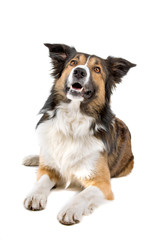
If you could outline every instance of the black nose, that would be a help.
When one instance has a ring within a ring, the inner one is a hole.
[[[85,69],[81,68],[76,68],[73,73],[74,77],[76,77],[78,79],[83,78],[87,76],[87,73]]]

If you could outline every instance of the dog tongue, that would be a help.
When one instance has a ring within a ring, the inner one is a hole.
[[[72,89],[81,91],[80,90],[82,89],[80,88],[71,87],[73,88]]]
[[[72,88],[79,91],[83,88],[82,87],[79,83],[76,83],[72,85]]]

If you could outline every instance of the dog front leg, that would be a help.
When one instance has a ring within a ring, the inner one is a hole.
[[[87,215],[91,213],[95,207],[101,204],[105,199],[103,194],[101,191],[101,190],[94,186],[89,186],[81,192],[76,196],[75,196],[73,200],[62,209],[58,215],[57,218],[59,221],[61,223],[65,225],[70,225],[78,223],[81,221],[83,215]]]
[[[26,209],[33,210],[41,210],[45,208],[47,202],[47,198],[51,189],[54,187],[58,179],[58,177],[54,170],[50,170],[45,168],[45,167],[40,166],[37,173],[37,181],[34,186],[32,190],[25,199],[24,201],[24,205]]]
[[[58,215],[58,219],[62,224],[69,225],[77,223],[81,221],[83,215],[87,215],[91,213],[92,213],[92,211],[106,200],[112,200],[114,199],[110,183],[110,174],[107,162],[107,155],[105,154],[101,154],[101,155],[97,162],[97,165],[94,172],[90,178],[91,179],[88,179],[80,180],[82,185],[85,189],[77,195],[75,196],[73,200],[62,209]]]

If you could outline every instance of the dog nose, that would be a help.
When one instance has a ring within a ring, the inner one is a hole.
[[[75,78],[79,79],[83,78],[87,76],[87,73],[85,69],[81,68],[76,68],[73,73],[74,77],[77,77]]]

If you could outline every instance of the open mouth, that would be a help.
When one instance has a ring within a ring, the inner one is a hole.
[[[92,96],[93,92],[94,91],[92,91],[88,89],[87,89],[80,84],[80,83],[77,82],[73,84],[69,87],[66,88],[68,89],[66,89],[69,94],[77,98],[78,97],[83,97],[84,99],[88,99]]]
[[[66,86],[66,91],[68,96],[72,96],[72,98],[74,97],[76,99],[82,98],[85,99],[89,99],[93,96],[94,92],[94,89],[88,86],[83,84],[82,86],[82,84],[78,82],[75,82],[69,86]]]
[[[84,89],[81,84],[77,82],[78,83],[74,83],[71,87],[71,89],[77,91],[78,92],[82,92]]]

